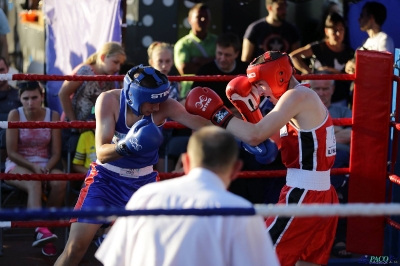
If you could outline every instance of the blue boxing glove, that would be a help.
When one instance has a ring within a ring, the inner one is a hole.
[[[262,164],[268,164],[274,161],[277,156],[278,152],[278,148],[274,141],[270,140],[272,139],[268,139],[256,146],[252,146],[239,140],[237,140],[237,142],[240,148],[243,148],[248,152],[254,155],[255,155],[255,157],[256,161]]]
[[[122,156],[129,157],[147,153],[155,150],[159,148],[163,141],[163,136],[160,129],[153,123],[147,120],[142,119],[138,121],[133,125],[124,138],[120,139],[117,143],[115,148],[117,153]]]

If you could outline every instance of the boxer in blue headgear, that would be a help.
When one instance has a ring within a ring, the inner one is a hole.
[[[133,193],[143,185],[156,181],[157,172],[152,170],[158,159],[158,150],[163,140],[163,136],[160,129],[168,118],[195,130],[203,126],[212,124],[209,121],[199,116],[189,114],[181,103],[169,97],[169,81],[165,75],[151,67],[139,65],[129,70],[125,77],[123,89],[116,89],[101,93],[96,102],[95,108],[96,124],[95,141],[97,161],[91,164],[75,208],[79,210],[96,207],[111,208],[124,208]],[[72,224],[68,241],[63,252],[54,265],[78,265],[97,231],[104,224],[109,224],[109,222],[100,220],[78,218],[80,219],[71,219]]]
[[[168,97],[170,84],[166,76],[160,72],[151,67],[147,66],[139,65],[129,70],[124,79],[124,85],[123,92],[124,92],[127,104],[130,106],[136,116],[142,115],[140,108],[144,102],[153,103],[160,103],[165,101]],[[152,76],[155,81],[155,87],[145,87],[141,85],[142,80],[148,75]],[[133,77],[138,73],[140,73],[137,77]]]

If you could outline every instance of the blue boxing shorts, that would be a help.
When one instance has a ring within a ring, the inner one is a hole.
[[[113,166],[111,170],[105,167],[94,162],[90,164],[90,168],[85,179],[85,187],[82,188],[76,204],[74,210],[80,210],[91,209],[100,207],[111,208],[124,208],[131,197],[139,188],[149,183],[155,182],[159,172],[152,171],[148,174],[141,176],[129,176],[129,174],[121,175],[124,171],[129,173],[129,170],[138,170],[136,169],[125,169]],[[72,218],[69,222],[78,222],[94,224],[102,224],[106,227],[112,223],[110,221],[82,218]],[[116,171],[117,168],[121,171]]]

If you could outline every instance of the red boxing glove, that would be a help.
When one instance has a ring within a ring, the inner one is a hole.
[[[263,117],[261,112],[259,108],[260,98],[258,93],[255,87],[250,84],[246,76],[240,76],[231,80],[228,84],[226,88],[226,93],[227,97],[237,109],[238,109],[242,116],[243,120],[247,121],[254,124],[259,122]],[[280,136],[279,131],[269,138],[273,140],[280,150],[281,144]]]
[[[258,107],[260,102],[260,98],[258,94],[257,89],[253,86],[249,82],[246,76],[240,76],[231,80],[228,84],[226,88],[226,96],[238,110],[241,113],[243,120],[253,123],[257,123],[262,119],[262,115],[260,110]]]
[[[215,125],[226,128],[229,122],[234,116],[232,112],[228,108],[224,106],[222,100],[212,89],[204,87],[194,87],[188,94],[186,99],[185,108],[189,113],[199,115],[211,121]]]

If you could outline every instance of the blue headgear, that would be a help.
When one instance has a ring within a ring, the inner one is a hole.
[[[124,80],[124,84],[123,93],[125,93],[126,102],[131,108],[134,114],[138,116],[141,115],[140,107],[144,102],[155,103],[160,103],[166,101],[169,95],[170,82],[162,79],[157,75],[154,68],[147,66],[139,65],[129,70],[125,76]],[[156,81],[157,87],[152,88],[144,87],[140,85],[141,81],[150,74],[154,79]],[[136,79],[132,79],[135,73],[140,69],[144,70]]]

